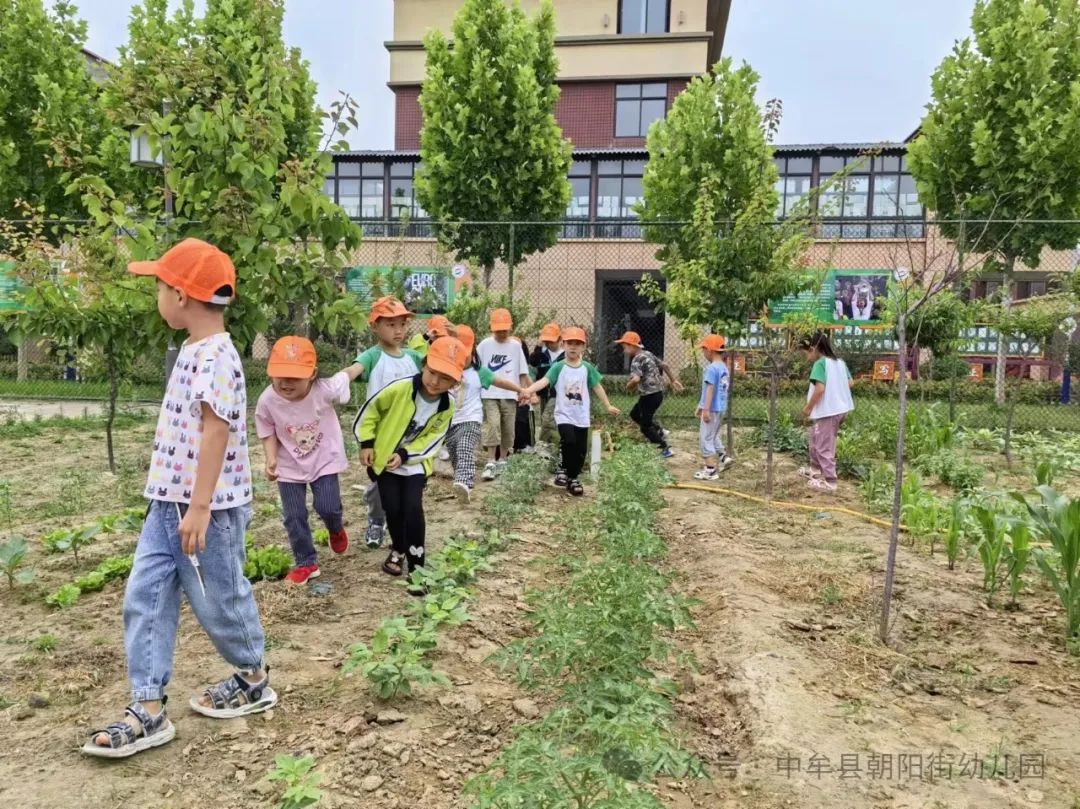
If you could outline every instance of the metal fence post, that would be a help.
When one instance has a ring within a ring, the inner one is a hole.
[[[508,285],[509,300],[512,304],[514,295],[514,278],[516,261],[514,252],[515,248],[515,223],[509,223]]]

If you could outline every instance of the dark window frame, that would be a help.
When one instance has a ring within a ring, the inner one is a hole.
[[[647,136],[649,128],[654,121],[665,119],[670,106],[670,83],[665,81],[644,81],[640,82],[617,82],[614,86],[613,138],[640,139]],[[638,110],[638,134],[619,134],[619,108],[621,103],[630,103],[637,104]],[[662,116],[650,122],[648,126],[642,127],[644,103],[662,101],[664,106]],[[619,87],[638,87],[638,96],[619,98]],[[645,87],[652,85],[662,86],[664,90],[663,96],[657,95],[645,95]]]
[[[630,35],[661,34],[671,33],[671,0],[647,0],[645,16],[645,23],[644,28],[648,29],[648,4],[655,2],[665,2],[665,25],[663,31],[650,31],[646,30],[640,31],[630,32]],[[622,35],[627,33],[624,29],[624,8],[626,0],[618,0],[617,21],[617,34]]]

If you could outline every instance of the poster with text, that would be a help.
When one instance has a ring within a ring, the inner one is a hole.
[[[892,271],[885,269],[859,269],[855,270],[828,270],[820,288],[787,297],[769,304],[769,322],[778,325],[784,322],[786,315],[812,311],[822,325],[867,327],[880,325],[884,314],[884,306]]]
[[[462,264],[449,269],[436,267],[413,267],[361,266],[350,268],[346,273],[346,291],[357,296],[367,304],[383,295],[397,295],[410,310],[419,315],[444,314],[462,288],[469,280],[469,273]]]

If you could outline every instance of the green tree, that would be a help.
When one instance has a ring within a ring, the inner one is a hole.
[[[190,0],[170,17],[167,0],[147,0],[132,12],[128,41],[106,88],[104,102],[115,132],[102,149],[98,175],[72,178],[72,189],[80,192],[99,226],[122,225],[132,234],[129,247],[134,258],[154,255],[182,236],[194,236],[215,244],[232,257],[239,275],[240,299],[230,309],[230,330],[243,346],[274,317],[291,317],[297,328],[332,332],[346,322],[357,326],[363,318],[357,301],[339,295],[349,250],[359,244],[360,230],[322,191],[331,158],[319,144],[323,117],[314,102],[315,86],[297,49],[287,49],[282,38],[283,0],[208,0],[204,17],[195,18]],[[167,185],[173,195],[175,214],[169,222],[160,221],[166,207],[160,175],[127,167],[125,126],[139,124],[165,156]],[[335,131],[345,132],[355,124],[354,103],[347,97],[328,115]]]
[[[564,218],[571,191],[567,179],[571,150],[553,115],[558,96],[554,12],[550,0],[544,0],[535,18],[527,18],[516,3],[508,7],[504,0],[467,0],[455,18],[452,41],[436,30],[426,36],[427,70],[420,101],[425,123],[421,135],[422,165],[415,184],[418,201],[437,224],[437,234],[447,250],[483,269],[486,286],[497,261],[502,260],[513,269],[524,257],[554,245],[560,229],[555,225],[511,226],[473,223],[548,222]]]
[[[1080,224],[1061,221],[1080,219],[1080,102],[1077,95],[1080,78],[1080,5],[1074,0],[977,0],[972,16],[973,36],[957,43],[932,76],[932,97],[918,137],[909,150],[909,161],[923,202],[936,216],[943,233],[952,240],[963,239],[966,252],[991,255],[989,270],[1003,274],[1005,291],[1018,262],[1037,268],[1042,248],[1071,249],[1080,241]],[[999,403],[1004,403],[1005,341],[1001,342],[996,365],[996,393]],[[958,223],[973,220],[965,231]],[[986,228],[981,220],[994,220]]]
[[[77,217],[83,215],[78,199],[66,196],[62,173],[80,164],[85,154],[95,151],[104,133],[104,119],[99,103],[99,86],[90,75],[82,50],[86,37],[86,24],[77,19],[74,7],[67,2],[56,2],[50,14],[42,0],[0,0],[0,181],[0,218],[20,218],[15,202],[20,199],[47,212],[50,218]]]

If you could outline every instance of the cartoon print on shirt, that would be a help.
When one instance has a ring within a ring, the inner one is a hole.
[[[319,430],[319,421],[298,425],[286,425],[286,432],[296,445],[293,451],[296,456],[304,457],[315,451],[320,445],[323,435]]]
[[[579,406],[583,401],[583,389],[581,381],[573,381],[566,387],[565,397],[568,401],[577,403]]]

